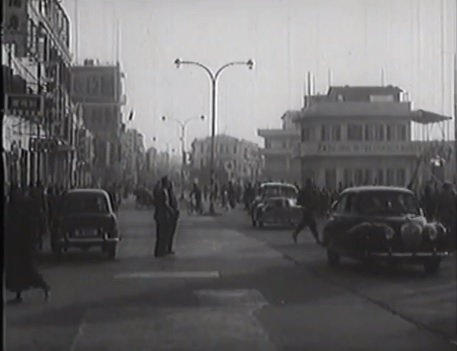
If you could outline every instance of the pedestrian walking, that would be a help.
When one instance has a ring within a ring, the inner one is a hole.
[[[292,237],[295,243],[297,243],[298,235],[301,231],[307,227],[309,227],[314,238],[317,244],[321,244],[319,237],[315,216],[315,212],[316,202],[318,201],[316,192],[313,183],[311,179],[307,179],[305,186],[301,189],[298,195],[297,204],[302,207],[302,218],[300,222],[295,230],[292,234]]]
[[[176,231],[180,213],[177,198],[174,189],[173,184],[170,180],[167,185],[167,194],[169,199],[171,210],[172,210],[170,228],[167,243],[167,248],[166,253],[173,255],[174,253],[173,248],[174,236]]]
[[[156,257],[162,257],[166,255],[167,251],[168,238],[170,231],[172,220],[172,216],[173,212],[170,206],[167,189],[168,185],[168,178],[165,176],[157,183],[154,189],[154,202],[155,208],[154,219],[156,223],[156,241],[155,246],[154,253]]]
[[[34,260],[36,245],[36,238],[33,231],[33,222],[23,219],[29,217],[32,211],[30,199],[25,191],[21,194],[17,189],[13,189],[6,208],[7,214],[6,213],[7,222],[5,244],[6,248],[5,252],[6,256],[5,265],[5,281],[6,289],[16,294],[16,298],[11,302],[22,302],[22,293],[27,290],[35,288],[42,289],[46,300],[49,296],[50,287],[38,271]]]

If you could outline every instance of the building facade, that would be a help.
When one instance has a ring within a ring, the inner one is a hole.
[[[257,179],[262,175],[263,167],[263,159],[261,149],[257,144],[226,135],[217,135],[215,138],[215,167],[217,176],[223,181],[233,178],[247,180],[253,180]],[[197,139],[192,142],[191,161],[191,168],[195,175],[198,170],[201,174],[199,177],[208,181],[210,160],[211,150],[211,137],[201,139]]]
[[[121,142],[121,159],[122,157],[121,167],[123,171],[123,180],[129,183],[138,184],[139,180],[139,175],[147,163],[144,142],[144,137],[137,129],[128,129],[122,133]]]
[[[2,44],[2,65],[5,97],[4,116],[2,126],[4,130],[2,156],[6,171],[5,176],[8,183],[23,186],[40,182],[47,186],[55,185],[67,187],[75,184],[78,156],[76,152],[78,116],[70,99],[71,54],[69,49],[70,31],[69,19],[58,0],[25,1],[17,2],[5,2],[3,16],[4,22]]]
[[[83,111],[84,125],[94,134],[94,149],[95,157],[92,166],[92,173],[99,183],[119,181],[122,173],[121,160],[122,107],[125,103],[125,96],[123,92],[123,76],[119,63],[113,64],[100,63],[95,60],[85,59],[83,65],[72,66],[72,99]]]
[[[264,172],[263,176],[267,179],[273,181],[284,181],[292,183],[300,182],[300,162],[293,156],[293,152],[298,146],[300,142],[300,133],[293,120],[300,115],[300,111],[288,111],[281,117],[282,123],[282,128],[274,129],[258,129],[257,134],[264,139],[264,146],[262,153],[264,156]]]
[[[384,184],[405,186],[413,177],[418,166],[428,165],[436,150],[430,148],[431,143],[422,141],[413,141],[411,137],[411,123],[429,123],[443,121],[448,117],[421,110],[413,111],[410,102],[402,100],[403,91],[396,87],[346,87],[331,87],[326,95],[307,98],[305,106],[296,120],[300,130],[300,144],[295,153],[300,160],[302,182],[307,178],[313,178],[318,186],[335,189],[340,185],[344,186],[368,184]],[[418,172],[417,182],[422,183],[425,172]],[[417,160],[424,159],[423,163]]]

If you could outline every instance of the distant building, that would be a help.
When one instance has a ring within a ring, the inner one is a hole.
[[[402,99],[403,91],[397,87],[346,87],[331,87],[326,95],[308,96],[305,102],[305,107],[295,121],[300,132],[300,145],[294,154],[300,159],[302,180],[313,178],[318,186],[336,189],[340,183],[344,186],[366,184],[406,185],[413,175],[417,164],[418,156],[428,155],[423,162],[426,166],[438,151],[428,142],[411,140],[411,122],[425,124],[434,123],[449,119],[448,117],[421,110],[412,110],[411,103]],[[424,172],[419,172],[418,183],[423,182]]]
[[[224,181],[232,178],[250,180],[258,179],[262,172],[263,164],[261,152],[261,148],[257,144],[226,135],[217,135],[215,139],[215,167],[218,178],[227,178],[219,181]],[[209,171],[211,148],[211,137],[201,139],[195,139],[192,144],[191,158],[192,162],[192,170],[203,171],[202,176],[204,179]],[[204,180],[209,182],[209,179]]]
[[[123,172],[123,180],[137,184],[138,182],[138,176],[140,172],[143,168],[146,163],[145,154],[144,140],[144,136],[135,129],[127,129],[122,135],[121,141],[122,145],[121,151],[122,155],[122,160],[121,164]]]
[[[282,117],[282,129],[258,129],[257,134],[264,139],[264,149],[262,150],[265,165],[264,172],[264,178],[275,181],[300,182],[300,163],[293,155],[293,150],[297,148],[300,142],[300,132],[293,120],[300,115],[300,111],[287,111]]]
[[[123,74],[121,71],[119,63],[113,64],[108,64],[100,63],[96,60],[86,59],[83,65],[72,67],[72,89],[71,96],[73,101],[81,106],[85,125],[93,134],[95,138],[95,164],[94,170],[98,178],[103,181],[108,179],[113,180],[114,173],[120,172],[120,140],[122,129],[122,113],[121,108],[126,99],[123,93]]]

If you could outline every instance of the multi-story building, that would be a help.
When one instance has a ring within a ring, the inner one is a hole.
[[[144,137],[137,129],[129,129],[122,133],[121,142],[122,146],[121,149],[121,154],[122,160],[121,165],[123,172],[123,179],[128,182],[135,184],[137,184],[140,171],[147,165],[147,159],[145,154]]]
[[[397,87],[346,87],[330,87],[326,95],[315,97],[311,96],[306,99],[306,105],[296,120],[300,130],[301,143],[295,154],[300,158],[302,181],[310,177],[314,179],[317,185],[333,189],[337,188],[340,184],[344,186],[372,183],[395,185],[405,185],[413,178],[416,168],[421,164],[418,160],[418,156],[422,156],[422,165],[427,165],[442,149],[443,143],[436,143],[437,147],[432,147],[431,142],[411,139],[411,123],[431,124],[446,120],[450,118],[423,110],[412,110],[410,102],[403,99],[403,91]],[[424,173],[419,171],[418,183],[422,182]]]
[[[264,172],[264,177],[270,180],[275,181],[300,182],[300,163],[293,155],[293,150],[297,147],[300,142],[300,133],[293,120],[300,115],[300,111],[288,111],[281,117],[282,123],[282,128],[274,129],[258,129],[257,134],[264,139],[264,147],[263,152],[265,165]]]
[[[222,181],[234,178],[239,179],[252,180],[257,179],[261,176],[263,168],[263,161],[260,147],[255,143],[233,137],[226,135],[217,135],[215,138],[215,169],[217,177]],[[211,150],[211,137],[200,139],[195,139],[192,143],[191,159],[192,163],[191,167],[195,174],[205,182],[209,181],[209,169]]]
[[[86,59],[83,65],[72,66],[72,100],[80,106],[83,112],[84,123],[87,127],[94,135],[94,142],[95,158],[93,168],[93,172],[99,182],[112,181],[121,176],[121,153],[122,107],[125,103],[126,99],[123,93],[123,86],[122,81],[123,75],[119,63],[113,64],[106,64],[97,62],[96,60]]]
[[[5,117],[2,122],[4,130],[3,141],[3,157],[8,181],[20,185],[40,182],[46,185],[68,186],[75,182],[75,168],[77,163],[75,126],[78,122],[73,106],[69,98],[71,57],[69,48],[70,32],[70,25],[68,17],[58,0],[39,0],[35,1],[5,2],[3,9],[4,25],[2,29],[2,60],[5,98]]]

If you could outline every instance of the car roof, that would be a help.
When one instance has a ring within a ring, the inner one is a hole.
[[[96,194],[106,196],[108,195],[106,191],[102,189],[96,188],[83,188],[79,189],[70,189],[65,192],[65,194],[69,195],[78,194]]]
[[[375,186],[372,185],[368,186],[360,186],[347,188],[343,190],[341,194],[355,193],[368,192],[386,192],[390,191],[406,193],[410,194],[414,194],[412,191],[404,187],[390,186]]]
[[[288,183],[274,182],[272,182],[262,183],[261,187],[272,186],[280,186],[294,188],[296,189],[297,188],[293,185]]]

